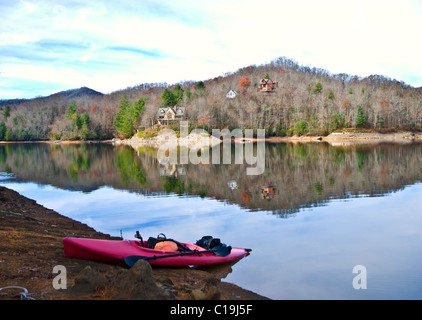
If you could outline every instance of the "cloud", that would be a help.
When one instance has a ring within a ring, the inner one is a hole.
[[[11,45],[24,44],[34,42],[38,40],[36,37],[30,35],[24,34],[2,33],[4,34],[0,34],[0,46],[7,46]]]
[[[185,1],[128,1],[110,2],[94,1],[86,2],[73,0],[56,2],[38,1],[5,2],[0,4],[0,69],[2,73],[30,65],[48,72],[55,68],[56,82],[66,89],[83,86],[82,81],[94,85],[94,89],[105,93],[144,82],[164,82],[173,83],[183,80],[204,80],[254,64],[263,64],[283,55],[303,64],[326,69],[333,73],[346,73],[363,76],[379,74],[402,80],[415,86],[422,86],[422,66],[419,62],[422,50],[419,32],[422,28],[422,5],[416,1],[368,1],[357,0],[352,3],[339,1],[279,1],[266,5],[250,0],[200,2],[191,0]],[[23,82],[33,78],[24,73],[14,74],[6,73],[7,78],[21,77]],[[75,76],[71,78],[59,71],[72,69]],[[25,95],[29,98],[39,93],[28,91]],[[40,73],[38,81],[42,82],[44,77]]]
[[[106,49],[117,52],[120,52],[132,54],[141,55],[149,57],[158,58],[162,57],[165,55],[162,53],[158,51],[160,50],[146,50],[141,48],[131,47],[121,46],[117,46],[115,47],[110,47],[106,48]]]

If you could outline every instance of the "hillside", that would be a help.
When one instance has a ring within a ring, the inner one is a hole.
[[[65,99],[71,100],[72,99],[82,98],[87,97],[94,97],[103,96],[103,93],[94,90],[86,87],[82,87],[78,89],[73,89],[57,93],[49,97],[53,97],[54,95],[58,95]]]
[[[152,127],[157,123],[156,115],[159,107],[169,107],[173,102],[184,109],[183,119],[188,120],[190,128],[203,128],[209,131],[214,128],[266,129],[268,136],[305,135],[326,135],[333,131],[349,128],[371,130],[380,132],[402,130],[418,131],[422,129],[422,88],[414,88],[402,82],[384,76],[374,75],[364,78],[346,74],[332,74],[325,70],[301,65],[292,60],[282,57],[264,65],[246,67],[219,77],[198,82],[186,81],[171,86],[166,83],[141,84],[108,94],[102,94],[88,88],[82,88],[65,91],[46,97],[27,100],[12,100],[0,102],[0,140],[87,139],[107,139],[122,135],[122,131],[116,128],[116,116],[119,110],[137,102],[138,110],[135,117],[119,119],[130,125],[129,133]],[[265,77],[278,84],[270,91],[261,92],[261,81]],[[226,96],[231,89],[234,93],[232,99]],[[177,121],[173,123],[177,129]],[[69,105],[72,111],[69,115]]]
[[[27,99],[8,99],[6,100],[0,100],[0,107],[9,106],[14,106],[22,104],[31,100]]]
[[[76,98],[95,97],[101,96],[104,94],[89,88],[85,87],[80,87],[82,88],[68,90],[55,93],[49,96],[43,97],[38,97],[31,99],[18,99],[0,100],[0,107],[9,106],[18,106],[22,104],[29,103],[39,100],[47,102],[52,99],[59,97],[66,100],[71,100]]]

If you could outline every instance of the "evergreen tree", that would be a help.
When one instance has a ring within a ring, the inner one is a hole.
[[[335,113],[331,118],[331,130],[335,130],[344,128],[346,125],[345,116],[341,113]]]
[[[136,132],[137,124],[139,117],[142,113],[144,109],[145,101],[141,98],[136,102],[131,105],[126,95],[123,95],[120,100],[119,109],[116,115],[114,122],[115,126],[117,130],[123,137],[128,138],[132,136]]]
[[[89,136],[89,128],[90,122],[91,122],[88,114],[87,113],[83,113],[80,118],[81,128],[81,138],[83,139],[87,139]]]
[[[88,128],[90,124],[90,119],[88,114],[87,113],[83,113],[81,117],[81,124],[83,128]]]
[[[205,89],[205,85],[203,81],[199,81],[196,85],[195,88],[197,90],[201,90]]]
[[[66,116],[69,120],[72,119],[77,112],[77,107],[76,102],[72,101],[69,105],[66,111]]]
[[[7,104],[3,110],[3,115],[5,120],[7,120],[7,119],[10,115],[10,108]]]
[[[180,85],[176,85],[176,87],[172,90],[166,88],[163,92],[161,96],[162,102],[162,106],[167,107],[173,107],[177,105],[183,98],[184,92],[181,86]]]
[[[5,132],[5,137],[3,138],[7,141],[11,141],[13,138],[13,133],[8,127]]]
[[[195,86],[195,92],[196,96],[204,96],[206,92],[205,90],[206,88],[205,83],[203,81],[199,81]]]
[[[131,109],[130,107],[131,119],[131,126],[132,134],[136,132],[136,130],[139,118],[142,114],[144,110],[145,104],[145,100],[141,98],[139,100],[132,104]]]
[[[176,103],[173,105],[177,105],[183,98],[184,92],[182,88],[178,83],[173,90],[174,102]]]
[[[7,129],[5,124],[2,120],[2,122],[0,122],[0,140],[4,140],[6,131]]]
[[[314,92],[315,94],[319,94],[322,93],[322,88],[323,90],[321,82],[318,81],[315,85]]]
[[[189,101],[191,99],[192,95],[192,93],[189,87],[187,89],[186,87],[185,94]]]
[[[357,128],[365,126],[366,122],[367,122],[367,118],[364,113],[363,107],[360,105],[359,104],[357,111],[356,123],[355,124]]]
[[[125,137],[129,137],[131,132],[130,127],[131,127],[130,120],[130,116],[128,116],[130,105],[129,101],[126,95],[124,95],[120,98],[119,105],[119,109],[116,115],[114,123],[117,130],[117,131]]]
[[[174,100],[174,96],[171,90],[167,88],[163,91],[163,92],[161,96],[162,101],[162,105],[165,107],[172,107],[175,105]]]

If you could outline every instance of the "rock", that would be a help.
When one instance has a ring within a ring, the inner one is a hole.
[[[107,284],[107,281],[105,277],[101,276],[98,272],[93,270],[90,266],[87,266],[76,276],[73,287],[70,289],[70,293],[74,295],[88,294],[92,294],[99,290],[101,290],[105,288]]]
[[[201,289],[195,289],[190,292],[190,297],[194,300],[219,300],[221,295],[219,290],[217,287],[213,286],[211,287],[205,287]]]
[[[172,298],[171,294],[166,290],[157,286],[152,275],[152,269],[149,263],[143,260],[138,260],[134,266],[130,269],[120,271],[116,278],[113,291],[115,292],[113,299],[120,300],[171,300]]]
[[[221,296],[218,286],[220,282],[219,280],[213,277],[209,277],[203,280],[205,281],[204,285],[199,289],[195,289],[191,290],[190,295],[193,300],[219,300]]]
[[[197,150],[201,149],[203,147],[214,147],[221,144],[221,140],[211,135],[206,134],[192,133],[185,137],[177,138],[174,132],[170,134],[164,130],[158,136],[149,138],[140,138],[136,135],[129,139],[123,140],[115,141],[115,145],[116,144],[128,145],[137,150],[141,147],[149,147],[153,148],[158,149],[164,144],[169,148],[169,137],[174,137],[174,148],[177,148],[179,146],[186,146],[190,149]]]
[[[193,300],[206,300],[206,296],[204,292],[203,291],[198,289],[193,289],[195,290],[192,290],[190,294]]]

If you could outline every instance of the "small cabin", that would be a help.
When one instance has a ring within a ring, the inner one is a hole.
[[[235,97],[239,94],[233,90],[231,90],[226,94],[226,98],[231,99],[237,98]]]
[[[267,93],[270,92],[274,92],[275,88],[278,88],[278,82],[276,82],[272,79],[262,79],[260,82],[260,91],[263,92]]]

